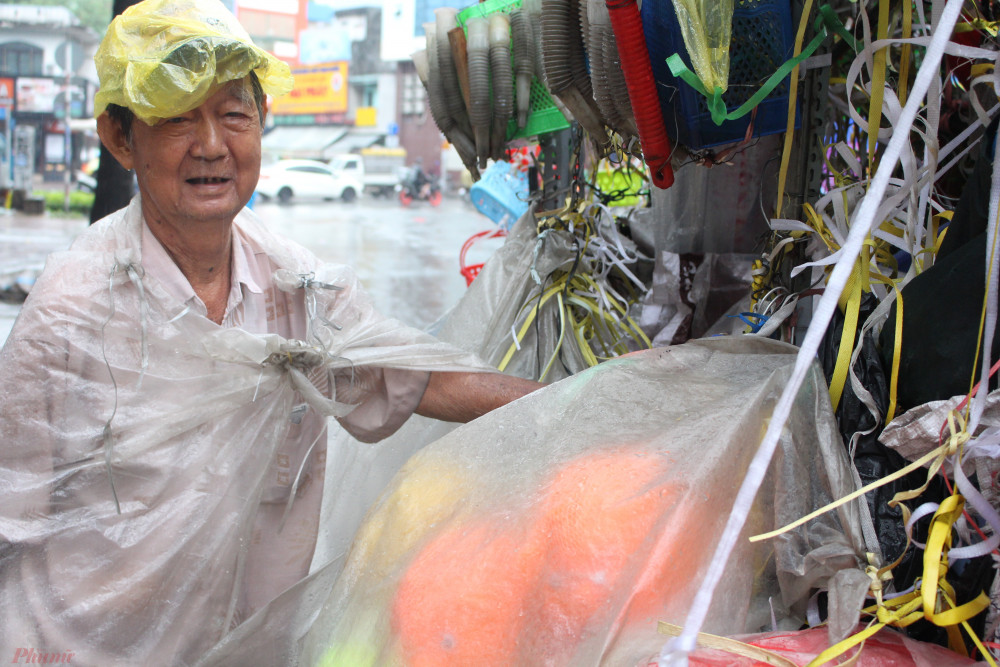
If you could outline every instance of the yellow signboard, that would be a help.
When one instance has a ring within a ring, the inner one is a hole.
[[[355,127],[373,127],[377,125],[377,111],[375,107],[357,107],[355,114]]]
[[[272,99],[270,110],[272,114],[285,115],[341,113],[346,112],[348,105],[348,90],[347,86],[348,66],[347,60],[292,69],[295,83],[293,88],[288,94]]]

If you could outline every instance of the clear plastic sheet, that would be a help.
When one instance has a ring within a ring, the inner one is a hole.
[[[749,306],[733,311],[733,307],[748,296],[751,286],[750,268],[755,257],[751,255],[710,253],[680,255],[662,250],[653,270],[650,289],[633,309],[633,317],[656,347],[678,343],[720,332],[737,333],[747,328],[739,316],[741,312],[749,310]]]
[[[256,517],[269,487],[275,451],[293,425],[293,407],[308,403],[315,413],[343,417],[353,409],[318,392],[313,382],[327,374],[327,387],[344,372],[364,379],[370,367],[428,370],[488,369],[471,355],[377,314],[349,268],[320,264],[303,248],[271,236],[247,209],[237,217],[236,226],[259,247],[268,248],[267,259],[275,269],[273,307],[301,309],[312,317],[302,341],[221,328],[176,301],[141,265],[139,200],[83,233],[68,252],[52,254],[0,355],[0,452],[0,605],[5,611],[0,630],[0,654],[10,657],[17,648],[72,650],[74,664],[179,665],[195,663],[240,620],[233,612],[247,585],[247,553],[252,553]]]
[[[681,622],[701,579],[737,489],[795,359],[794,347],[763,339],[725,337],[629,355],[575,375],[453,431],[412,456],[368,514],[315,621],[290,631],[304,634],[300,664],[353,665],[496,664],[631,665],[655,655],[663,643],[656,621]],[[858,574],[864,551],[856,505],[850,503],[772,541],[752,544],[741,539],[714,601],[706,631],[725,635],[770,629],[773,614],[780,628],[796,628],[804,619],[808,598],[817,588],[829,588],[838,628],[853,628],[860,606],[857,587],[849,584],[846,600],[835,580],[838,574]],[[815,366],[797,399],[769,475],[745,531],[746,536],[781,525],[853,490],[846,455],[833,419],[823,376]],[[233,645],[229,661],[252,655]],[[303,595],[314,605],[318,589]]]

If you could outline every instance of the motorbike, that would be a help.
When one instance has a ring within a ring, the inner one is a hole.
[[[405,207],[416,201],[426,201],[435,207],[441,204],[443,196],[439,186],[434,179],[413,171],[396,186],[400,203]]]

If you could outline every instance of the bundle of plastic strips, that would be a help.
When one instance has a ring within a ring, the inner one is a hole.
[[[852,387],[858,387],[852,370],[862,346],[854,346],[854,331],[862,342],[866,330],[878,327],[896,297],[894,284],[883,287],[874,282],[881,277],[884,243],[913,253],[912,272],[925,267],[922,242],[937,225],[930,196],[938,174],[937,163],[970,137],[964,132],[940,149],[937,144],[937,126],[941,109],[941,59],[946,52],[995,61],[996,51],[963,47],[950,40],[963,8],[960,0],[934,2],[931,22],[920,21],[928,31],[926,37],[878,40],[863,44],[863,51],[852,62],[846,77],[848,92],[864,87],[872,99],[867,121],[853,108],[846,109],[854,123],[869,135],[859,143],[870,148],[866,170],[842,147],[834,147],[854,168],[865,189],[854,199],[849,187],[829,192],[830,217],[807,204],[804,208],[809,223],[772,219],[772,229],[799,232],[812,230],[831,252],[812,264],[798,265],[797,270],[819,265],[826,273],[826,288],[816,303],[790,380],[775,408],[774,415],[731,511],[727,528],[679,636],[666,644],[657,663],[663,667],[685,665],[701,628],[710,621],[712,605],[731,555],[752,512],[755,495],[767,487],[762,480],[781,437],[801,382],[806,382],[817,351],[838,308],[848,317],[830,392],[835,406],[848,377]],[[908,96],[898,95],[885,82],[885,52],[876,60],[873,53],[899,42],[927,47]],[[882,300],[865,322],[859,322],[860,292],[870,287]],[[954,438],[975,432],[983,393],[972,402],[969,418]],[[925,578],[921,593],[932,602],[921,611],[930,618],[939,612],[933,603],[936,587]],[[995,318],[995,299],[990,297],[987,310],[985,338],[990,339]],[[864,67],[872,74],[870,87],[855,85]],[[879,422],[885,417],[867,396],[860,396]],[[912,147],[916,138],[923,143],[922,161]],[[887,12],[880,12],[880,33],[888,21]],[[798,41],[800,45],[808,12],[804,12]],[[885,142],[880,156],[875,154],[876,140]],[[981,366],[984,375],[991,364],[987,354]],[[788,161],[784,159],[779,183],[784,181]],[[996,235],[991,224],[988,246],[992,246]],[[786,158],[791,140],[791,131],[786,136]],[[991,286],[996,284],[995,272],[988,280]],[[924,573],[936,573],[936,567],[927,567]],[[783,186],[779,185],[779,214]],[[846,224],[830,224],[833,217]],[[862,13],[868,39],[867,17]],[[881,628],[882,618],[872,628]],[[892,127],[880,126],[887,120]],[[871,635],[856,635],[853,640]]]

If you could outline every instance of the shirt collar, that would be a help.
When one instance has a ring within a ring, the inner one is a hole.
[[[144,270],[159,280],[169,294],[180,302],[185,304],[196,303],[205,315],[207,310],[180,269],[160,242],[151,231],[143,220],[141,257]],[[257,295],[264,291],[251,272],[249,263],[254,254],[253,248],[234,223],[233,228],[233,257],[231,277],[232,286],[227,305],[227,313],[240,304],[243,298],[243,288]]]

